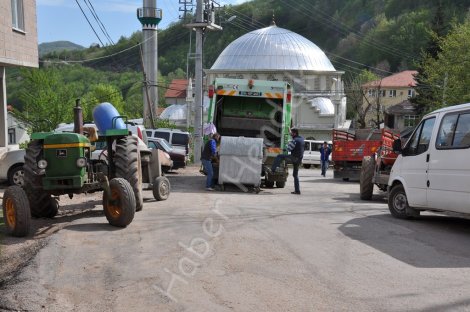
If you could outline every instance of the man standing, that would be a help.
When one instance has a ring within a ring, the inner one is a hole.
[[[294,185],[295,191],[290,193],[299,195],[301,194],[300,189],[298,174],[299,167],[302,161],[304,150],[305,143],[303,137],[299,135],[297,128],[292,128],[290,132],[293,140],[289,142],[287,149],[290,155],[282,154],[278,155],[275,159],[272,166],[271,171],[274,173],[279,166],[282,160],[290,161],[293,165],[293,171]]]
[[[329,164],[329,155],[331,154],[331,150],[326,141],[325,141],[320,149],[320,154],[321,170],[321,174],[324,178],[326,176],[326,172],[328,168]]]
[[[205,145],[201,155],[201,160],[204,170],[207,174],[206,181],[206,191],[214,191],[213,168],[211,158],[216,157],[217,153],[217,143],[221,137],[218,133],[214,133],[210,139]]]

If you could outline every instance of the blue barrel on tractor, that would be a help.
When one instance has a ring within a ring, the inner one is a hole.
[[[112,130],[121,130],[127,128],[124,122],[123,118],[112,104],[107,102],[105,102],[96,106],[93,111],[93,117],[96,125],[101,135],[106,135],[107,131]]]

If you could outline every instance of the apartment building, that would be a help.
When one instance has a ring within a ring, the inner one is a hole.
[[[0,0],[0,34],[0,151],[5,150],[8,145],[7,108],[6,98],[7,94],[6,85],[6,73],[5,68],[10,66],[39,67],[38,58],[37,26],[36,17],[36,0]]]
[[[363,107],[371,106],[366,116],[366,120],[368,126],[375,127],[377,124],[377,118],[379,115],[379,121],[381,124],[384,120],[384,114],[392,107],[396,110],[398,104],[405,103],[409,103],[409,100],[417,95],[415,90],[416,84],[415,75],[419,72],[412,70],[407,70],[383,78],[378,80],[372,81],[362,85],[365,95],[363,99]],[[412,117],[413,121],[419,116],[411,115],[404,115],[403,118]],[[409,124],[406,120],[402,122]]]

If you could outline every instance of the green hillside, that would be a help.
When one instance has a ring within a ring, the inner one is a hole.
[[[39,52],[39,56],[41,57],[47,54],[55,52],[68,51],[81,50],[85,49],[83,46],[73,43],[69,41],[56,41],[52,42],[42,43],[38,45]]]

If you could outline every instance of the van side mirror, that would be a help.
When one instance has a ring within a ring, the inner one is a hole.
[[[401,154],[402,152],[402,143],[401,139],[398,139],[394,140],[394,141],[392,145],[393,152],[398,153],[396,154]]]

